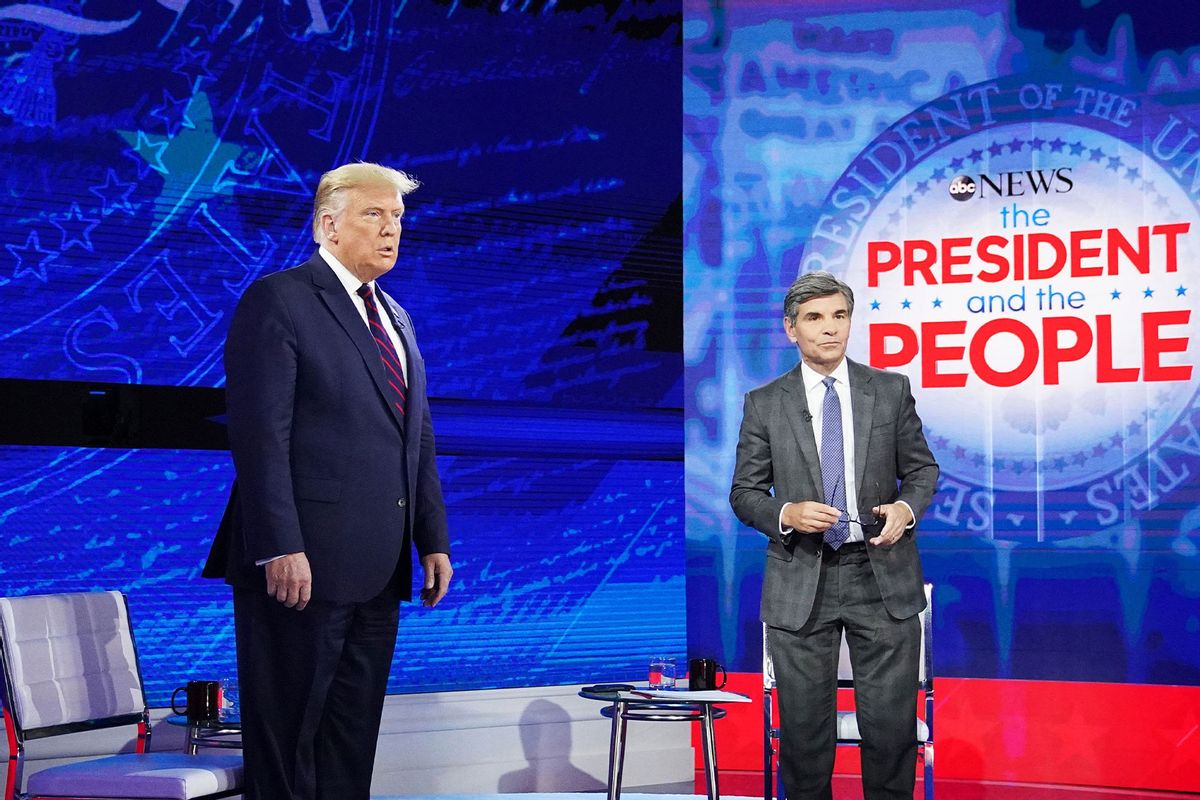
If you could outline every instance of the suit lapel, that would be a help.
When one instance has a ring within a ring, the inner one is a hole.
[[[353,302],[329,265],[317,253],[308,263],[314,286],[320,299],[353,342],[382,398],[387,398],[386,377],[378,347]],[[386,405],[402,431],[404,427],[404,419],[389,401]]]
[[[819,457],[812,426],[812,416],[808,404],[800,366],[798,363],[783,382],[782,412],[792,429],[804,461],[807,466],[813,486],[823,500],[823,492]]]
[[[867,455],[870,444],[870,434],[873,422],[875,399],[875,392],[871,372],[855,362],[848,360],[849,376],[854,431],[855,475],[859,497],[863,497]]]

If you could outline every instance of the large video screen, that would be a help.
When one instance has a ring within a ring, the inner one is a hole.
[[[409,200],[398,267],[381,282],[413,315],[436,395],[474,399],[678,406],[678,238],[666,246],[653,236],[679,196],[679,4],[642,2],[611,9],[603,2],[341,2],[312,2],[14,4],[0,11],[0,148],[0,216],[9,221],[0,237],[0,377],[197,386],[223,386],[221,351],[234,303],[255,277],[303,262],[314,252],[310,224],[313,192],[320,174],[347,161],[370,160],[407,170],[424,184]],[[665,299],[673,327],[667,337],[646,330]]]
[[[394,693],[558,684],[641,677],[652,655],[685,653],[681,466],[678,461],[512,455],[504,457],[445,456],[439,460],[448,504],[456,573],[450,595],[433,610],[406,603],[388,690]],[[0,447],[0,596],[118,589],[127,595],[150,704],[166,706],[172,689],[191,679],[236,676],[231,590],[223,582],[199,577],[234,475],[227,452],[25,447]]]
[[[744,393],[795,367],[799,356],[782,331],[783,292],[799,273],[824,268],[848,282],[856,292],[849,358],[909,376],[929,442],[942,469],[938,492],[917,533],[927,578],[934,582],[938,675],[1200,684],[1200,453],[1197,356],[1200,327],[1200,90],[1187,61],[1193,47],[1164,5],[1015,2],[921,3],[884,12],[867,3],[685,3],[685,337],[690,594],[724,620],[718,633],[693,624],[688,639],[756,670],[760,635],[756,613],[766,540],[739,525],[726,504]]]
[[[456,586],[443,607],[404,611],[392,692],[623,679],[640,676],[650,655],[684,655],[681,408],[680,117],[681,16],[679,2],[457,0],[127,3],[15,3],[0,9],[0,216],[0,378],[172,387],[223,387],[222,347],[234,305],[251,280],[305,261],[315,250],[310,225],[313,192],[323,171],[362,159],[405,169],[423,183],[408,204],[398,266],[380,282],[411,313],[426,365],[453,538]],[[233,475],[227,453],[178,449],[165,440],[158,450],[1,446],[0,591],[12,594],[112,587],[128,591],[152,703],[191,676],[221,677],[233,664],[229,591],[197,577]]]

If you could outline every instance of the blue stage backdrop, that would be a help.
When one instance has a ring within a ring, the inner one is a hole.
[[[685,2],[685,331],[689,646],[722,655],[739,669],[758,670],[760,630],[756,617],[766,544],[760,534],[740,527],[726,505],[744,393],[795,366],[798,354],[782,332],[782,294],[799,272],[827,268],[857,290],[850,357],[909,375],[930,443],[943,469],[939,491],[918,532],[927,575],[936,585],[936,667],[941,676],[1200,684],[1200,402],[1197,398],[1200,315],[1200,81],[1190,5],[1172,2],[915,2],[882,11],[876,2],[805,3]]]
[[[679,229],[681,16],[679,4],[485,0],[311,1],[304,3],[46,1],[0,5],[0,213],[9,223],[0,235],[0,377],[218,388],[223,384],[221,349],[234,303],[252,279],[305,260],[311,252],[311,196],[321,172],[354,159],[378,161],[410,171],[425,184],[410,200],[399,264],[383,285],[412,312],[426,358],[457,564],[454,592],[437,612],[406,611],[390,689],[404,692],[637,677],[653,653],[684,653]],[[233,670],[231,606],[226,588],[197,578],[233,476],[227,452],[0,446],[0,591],[10,594],[96,588],[128,590],[152,702],[189,677],[218,677]]]

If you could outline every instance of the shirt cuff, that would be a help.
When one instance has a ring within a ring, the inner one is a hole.
[[[286,555],[291,555],[289,554],[282,554],[277,556],[269,558],[256,561],[255,564],[257,566],[262,566],[272,561],[282,558]]]
[[[916,518],[912,508],[906,501],[897,499],[896,504],[903,504],[909,510],[912,521],[906,526],[905,530],[910,530],[914,528],[916,524]]]
[[[792,503],[784,503],[780,511],[778,525],[780,541],[786,544],[791,533],[794,533],[794,528],[789,527],[785,528],[783,524],[783,516],[784,510]]]

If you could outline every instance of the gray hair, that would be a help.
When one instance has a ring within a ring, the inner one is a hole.
[[[357,162],[343,165],[323,174],[319,182],[314,200],[314,211],[312,223],[314,241],[320,244],[323,240],[321,220],[326,213],[336,217],[345,209],[348,191],[366,187],[391,186],[401,195],[406,195],[416,190],[421,185],[416,179],[401,171],[370,162]]]
[[[800,305],[814,297],[823,297],[839,293],[845,297],[850,315],[852,316],[854,307],[854,297],[852,289],[845,283],[827,271],[815,271],[802,274],[792,283],[787,292],[784,302],[785,317],[794,324]]]

